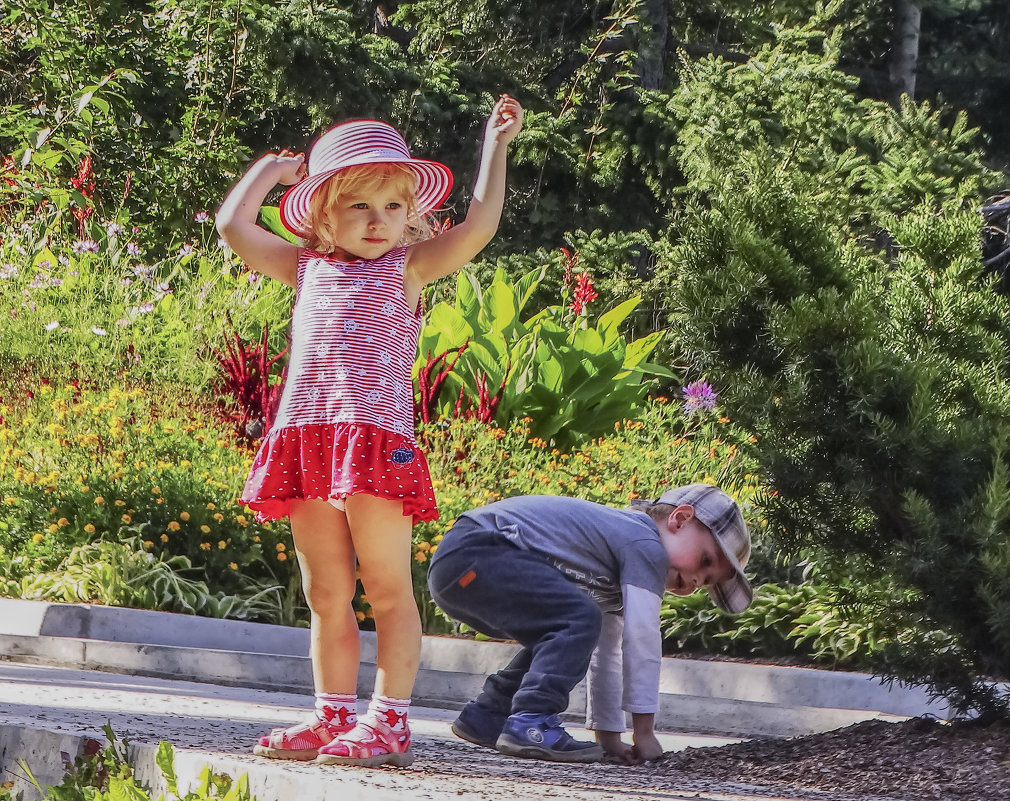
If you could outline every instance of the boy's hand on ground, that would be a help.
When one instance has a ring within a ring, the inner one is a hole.
[[[656,759],[663,755],[664,751],[662,746],[654,734],[644,734],[634,736],[635,744],[633,750],[637,759],[636,764],[646,761],[651,761]]]
[[[624,742],[619,733],[611,732],[597,731],[596,736],[605,753],[604,760],[609,763],[629,765],[638,763],[634,747]]]

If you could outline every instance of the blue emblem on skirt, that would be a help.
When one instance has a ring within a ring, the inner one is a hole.
[[[414,450],[408,447],[401,446],[392,451],[390,458],[393,463],[400,465],[404,465],[410,463],[415,458],[415,454]]]

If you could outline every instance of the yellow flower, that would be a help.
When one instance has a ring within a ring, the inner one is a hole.
[[[278,561],[286,561],[287,557],[286,553],[282,552],[278,552],[277,557]]]
[[[94,503],[97,505],[102,505],[106,502],[105,501],[104,497],[100,496],[96,496],[94,499]]]
[[[126,502],[120,499],[118,499],[113,503],[118,507],[122,507],[126,505]]]
[[[279,552],[284,552],[286,549],[286,544],[280,542],[276,544],[276,550]]]
[[[37,533],[33,535],[32,539],[35,544],[40,544],[44,539],[44,535],[41,533]]]
[[[218,549],[223,550],[227,547],[227,543],[223,540],[219,540],[217,544]]]
[[[211,548],[211,544],[207,542],[201,542],[200,547],[203,550],[207,550],[208,552]]]
[[[152,546],[154,545],[153,541],[147,540],[143,542],[143,546],[147,549],[149,550],[154,547]]]
[[[208,510],[212,510],[216,509],[216,505],[214,503],[210,502],[208,503],[207,503],[206,507]]]
[[[247,518],[243,515],[239,515],[235,518],[237,523],[242,526],[247,526],[248,522]]]
[[[160,495],[161,491],[160,487],[153,487],[150,492],[154,495]]]
[[[50,533],[56,533],[59,529],[59,527],[55,524],[51,524],[47,527],[47,531]]]
[[[204,533],[210,533],[210,527],[206,525],[201,525],[200,530]]]
[[[259,535],[254,535],[252,539],[254,543],[258,543],[262,540],[261,539]]]
[[[183,460],[179,463],[181,467],[187,469],[192,466],[192,464],[190,460]]]
[[[238,565],[234,562],[230,562],[229,564],[229,568],[233,570],[237,570],[238,569]]]
[[[423,551],[419,551],[415,554],[414,559],[419,563],[423,563],[427,561],[427,555]]]
[[[359,622],[363,622],[366,618],[365,614],[364,613],[360,611],[356,611],[355,616],[358,621]]]
[[[212,518],[219,522],[223,520],[224,516],[220,513],[215,513]]]
[[[160,536],[160,540],[163,542],[167,542],[169,541],[169,537],[167,533],[162,533]]]
[[[179,523],[173,520],[167,524],[167,528],[171,531],[179,531],[181,527]]]
[[[66,517],[62,517],[57,521],[57,525],[62,528],[63,527],[65,527],[69,525],[69,521]]]
[[[184,521],[188,521],[190,518],[190,514],[186,511],[184,511],[180,513],[180,518]]]
[[[90,523],[89,523],[84,526],[85,533],[86,532],[90,534],[93,533],[97,530],[96,529],[94,525]]]
[[[122,514],[121,519],[123,523],[128,524],[132,522],[132,518],[131,515],[127,514]]]

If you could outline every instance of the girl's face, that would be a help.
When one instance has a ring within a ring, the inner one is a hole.
[[[407,223],[409,203],[401,189],[389,182],[372,189],[361,190],[342,196],[327,212],[336,231],[336,244],[348,255],[364,259],[378,258],[400,243]]]

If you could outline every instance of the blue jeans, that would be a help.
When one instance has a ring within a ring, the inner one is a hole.
[[[519,548],[497,532],[483,530],[464,517],[448,533],[439,546],[429,568],[428,585],[434,600],[448,615],[491,637],[517,640],[523,647],[506,667],[487,678],[477,703],[490,711],[507,715],[517,712],[559,714],[567,708],[571,691],[584,677],[601,630],[602,613],[589,595],[541,556]]]

